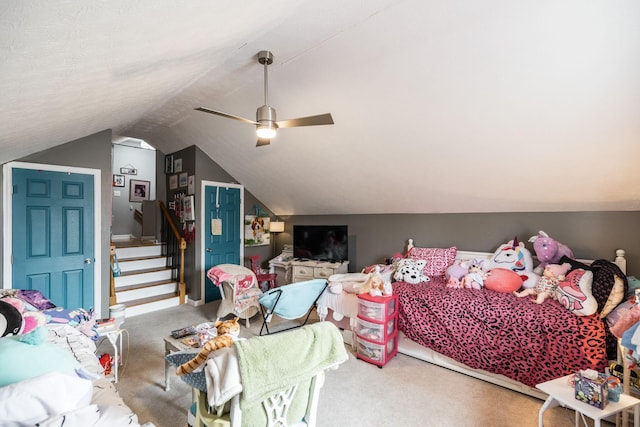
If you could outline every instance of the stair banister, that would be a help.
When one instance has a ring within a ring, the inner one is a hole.
[[[163,214],[163,226],[165,223],[170,227],[171,232],[163,227],[163,236],[166,243],[168,252],[172,252],[170,248],[170,240],[176,242],[179,249],[180,249],[179,264],[179,303],[184,305],[186,296],[186,285],[184,279],[184,254],[186,247],[186,240],[181,235],[174,223],[169,212],[162,201],[158,199],[158,204]],[[175,263],[171,262],[174,270],[176,268]],[[172,258],[176,255],[171,253]]]
[[[110,293],[109,302],[110,306],[117,304],[116,294],[115,289],[115,281],[114,277],[113,266],[115,261],[116,251],[116,246],[112,243],[110,246],[110,269],[109,267],[110,275]]]

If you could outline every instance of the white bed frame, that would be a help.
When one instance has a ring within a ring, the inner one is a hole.
[[[398,342],[398,352],[424,361],[430,363],[476,378],[537,398],[544,400],[548,397],[545,393],[537,389],[511,379],[503,375],[491,373],[487,371],[478,369],[474,369],[457,361],[419,344],[409,339],[400,331]],[[484,259],[491,257],[493,253],[484,252],[462,251],[457,251],[456,260]],[[615,255],[614,262],[626,275],[626,262],[624,250],[618,249]],[[348,331],[343,329],[343,338],[346,344],[353,345],[353,331]],[[576,259],[584,263],[589,263],[593,260]],[[409,248],[413,247],[413,242],[411,238],[409,241]],[[344,328],[345,322],[341,322],[340,326]],[[326,319],[331,320],[330,314]]]

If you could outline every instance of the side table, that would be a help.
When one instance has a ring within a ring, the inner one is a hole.
[[[570,379],[572,375],[568,375],[536,385],[536,387],[549,395],[539,411],[539,427],[543,427],[543,419],[544,413],[547,409],[559,406],[567,407],[575,411],[575,423],[576,427],[579,425],[580,415],[586,416],[594,420],[594,427],[601,427],[601,420],[628,409],[633,408],[634,412],[634,427],[640,427],[640,400],[626,394],[621,394],[618,402],[609,402],[603,410],[580,401],[575,398],[575,392],[574,387],[570,385]]]
[[[180,341],[186,337],[178,339],[173,338],[170,334],[164,338],[165,348],[165,356],[171,353],[177,351],[191,350],[194,348]],[[170,391],[170,380],[171,366],[169,362],[165,357],[165,391]]]
[[[120,329],[119,325],[112,328],[103,330],[98,332],[99,338],[106,338],[113,348],[114,350],[114,374],[113,378],[115,383],[119,382],[118,381],[118,367],[121,362],[122,350],[122,335],[125,329]]]

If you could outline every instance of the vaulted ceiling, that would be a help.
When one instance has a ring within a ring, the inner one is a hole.
[[[417,213],[630,210],[640,210],[640,5],[639,1],[553,0],[529,1],[495,0],[359,0],[242,0],[32,1],[6,0],[0,2],[0,159],[2,163],[109,128],[118,136],[140,137],[167,154],[196,144],[277,214]],[[335,125],[281,129],[270,146],[256,147],[255,126],[193,110],[200,105],[251,119],[263,101],[263,68],[255,59],[260,50],[270,50],[276,58],[269,68],[269,104],[285,119],[331,112]]]

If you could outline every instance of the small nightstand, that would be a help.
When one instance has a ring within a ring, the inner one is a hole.
[[[633,408],[634,412],[634,427],[640,427],[640,400],[626,394],[621,394],[618,402],[609,402],[603,410],[580,401],[575,398],[575,388],[569,383],[572,375],[568,375],[536,385],[537,388],[549,395],[539,411],[539,427],[543,427],[543,419],[544,413],[547,409],[559,406],[567,407],[575,410],[575,423],[576,427],[579,425],[580,415],[584,415],[594,420],[594,427],[601,427],[601,420],[607,418],[624,410]]]
[[[116,384],[118,381],[118,366],[121,362],[120,360],[122,356],[122,335],[125,330],[120,328],[120,324],[118,323],[111,328],[106,329],[102,330],[98,330],[98,335],[100,339],[106,338],[113,348],[114,350],[113,373],[112,379]],[[95,347],[97,349],[100,343]]]

